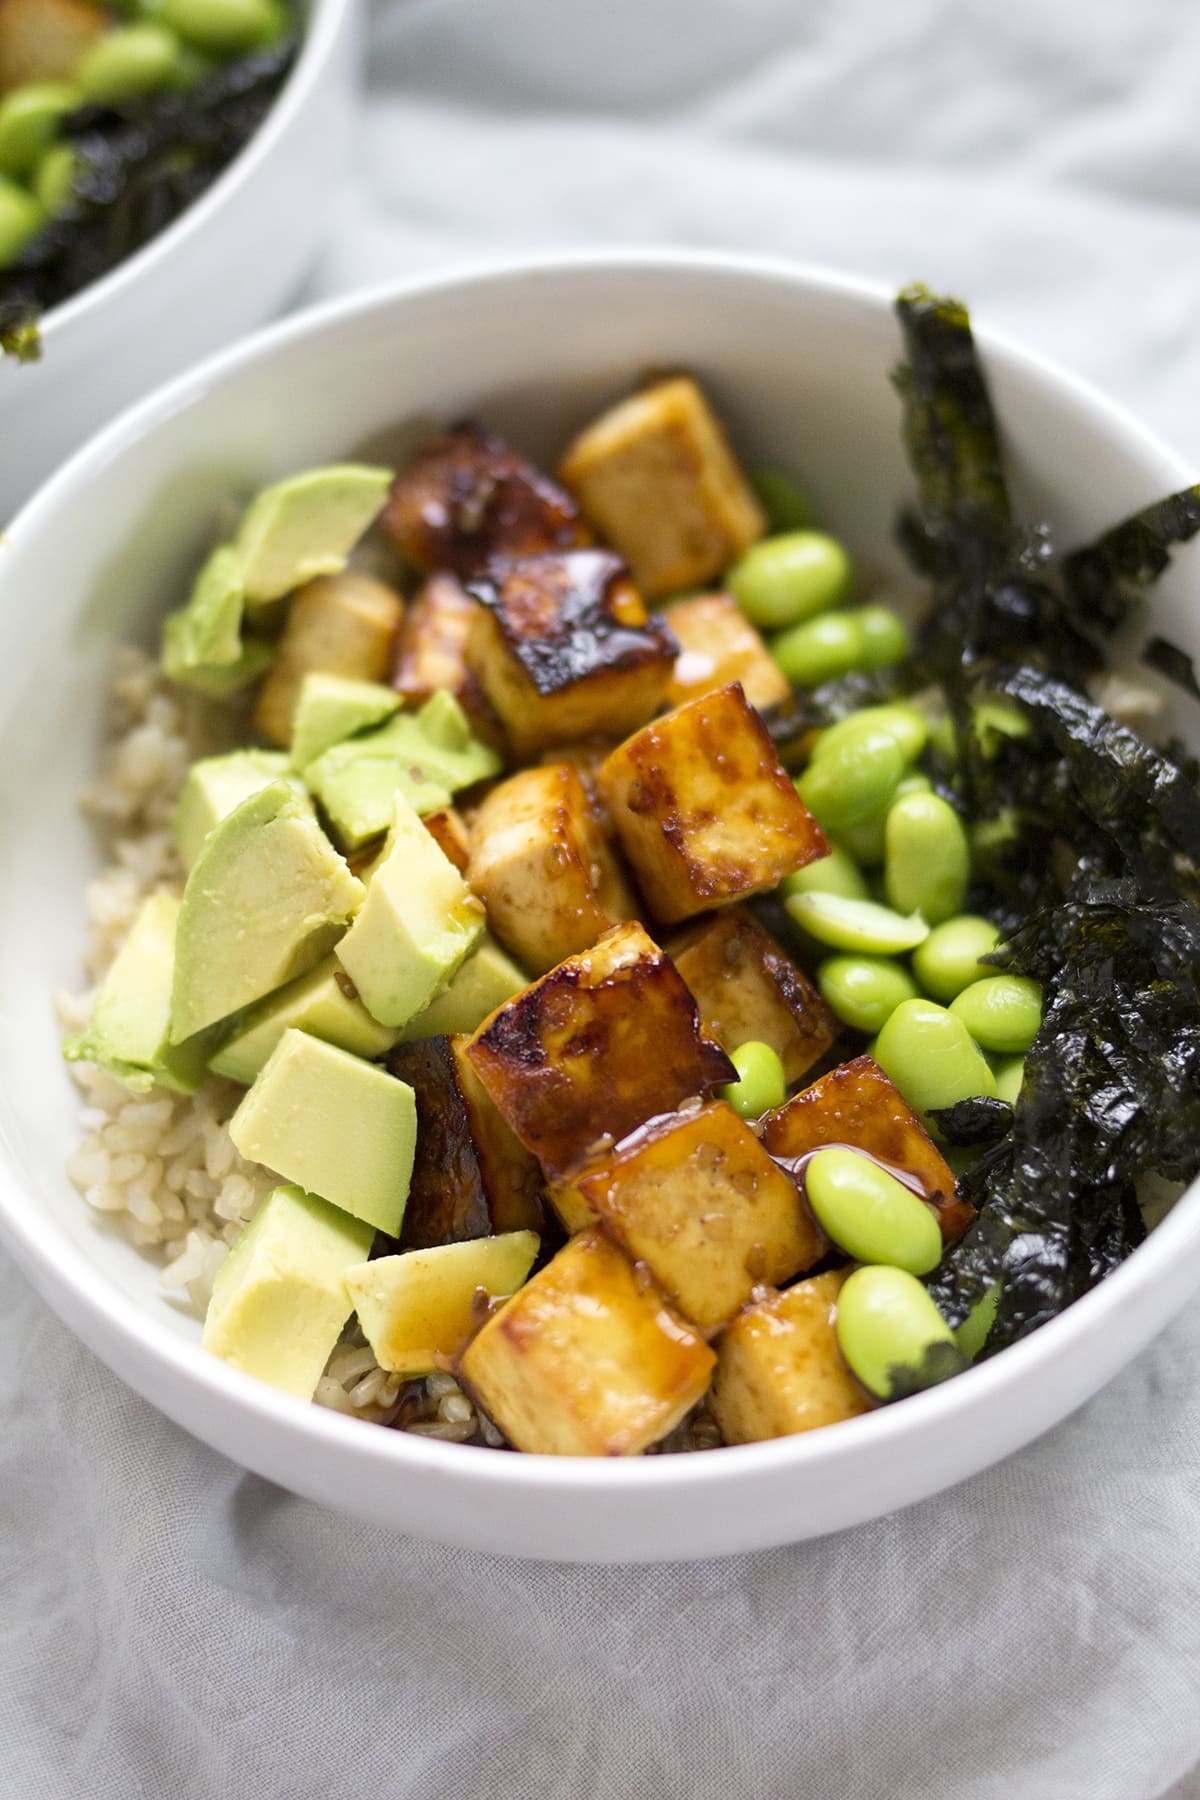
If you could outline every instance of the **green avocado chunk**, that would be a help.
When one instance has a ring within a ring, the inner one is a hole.
[[[294,1185],[274,1188],[236,1240],[216,1275],[202,1335],[205,1348],[232,1366],[298,1398],[310,1400],[352,1309],[343,1274],[369,1256],[375,1229]]]
[[[300,472],[262,491],[248,508],[234,543],[239,559],[247,608],[252,609],[280,598],[316,576],[336,573],[344,568],[350,552],[384,506],[393,475],[391,470],[367,465],[341,464]]]
[[[399,794],[420,816],[448,806],[455,792],[496,774],[502,765],[497,754],[473,736],[461,707],[450,693],[438,693],[414,713],[402,711],[379,728],[330,747],[303,770],[310,791],[318,799],[346,848],[355,848],[390,829],[394,799]]]
[[[395,690],[379,683],[360,680],[315,670],[305,677],[294,712],[291,742],[291,760],[294,767],[301,770],[332,746],[386,719],[401,706],[401,697]]]
[[[169,615],[164,623],[162,639],[162,668],[168,679],[216,698],[226,697],[263,674],[275,659],[272,646],[242,635],[244,597],[240,561],[234,548],[224,545],[211,554],[199,572],[187,604]]]
[[[177,1043],[271,993],[315,965],[330,949],[362,902],[363,889],[319,827],[307,803],[287,780],[275,781],[246,798],[209,833],[187,879],[179,915],[171,1006],[171,1038]]]
[[[390,1235],[398,1235],[408,1195],[417,1133],[416,1103],[412,1088],[382,1068],[291,1027],[284,1034],[231,1119],[228,1131],[243,1156],[261,1163]]]
[[[168,1037],[179,899],[161,892],[148,898],[98,990],[87,1026],[64,1044],[65,1060],[93,1062],[135,1092],[147,1092],[156,1082],[184,1095],[196,1092],[205,1077],[210,1044],[196,1039],[173,1045]]]
[[[252,1007],[209,1064],[213,1071],[248,1086],[253,1082],[287,1029],[296,1028],[368,1060],[382,1056],[396,1042],[397,1032],[377,1023],[352,993],[352,985],[331,954],[309,972]]]
[[[383,857],[371,874],[362,908],[335,951],[368,1011],[383,1025],[402,1026],[423,1010],[456,974],[483,932],[485,915],[483,907],[407,802],[396,796],[392,829]]]
[[[477,948],[462,965],[447,987],[420,1013],[399,1030],[398,1041],[409,1042],[434,1036],[473,1032],[498,1007],[529,985],[529,978],[503,950],[489,934],[484,933]]]
[[[184,868],[192,867],[210,831],[242,801],[278,779],[290,779],[300,796],[307,798],[301,782],[290,776],[290,765],[285,752],[246,748],[192,762],[182,788],[171,821],[172,834]]]

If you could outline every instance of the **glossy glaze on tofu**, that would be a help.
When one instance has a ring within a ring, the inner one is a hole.
[[[756,1442],[807,1431],[855,1417],[869,1410],[872,1404],[846,1367],[835,1336],[837,1298],[846,1272],[832,1271],[801,1281],[783,1293],[769,1294],[742,1312],[721,1339],[711,1399],[712,1411],[727,1443]]]
[[[725,592],[691,596],[667,606],[662,613],[680,646],[667,696],[667,705],[672,708],[739,681],[748,702],[762,712],[788,701],[791,695],[790,684],[772,658],[759,632],[747,619],[732,596]]]
[[[444,571],[432,574],[414,597],[398,637],[391,679],[393,687],[410,702],[418,705],[437,692],[448,691],[458,699],[477,734],[494,747],[502,747],[503,735],[499,720],[467,664],[466,649],[475,615],[475,604],[455,576]]]

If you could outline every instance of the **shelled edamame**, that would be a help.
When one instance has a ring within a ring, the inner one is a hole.
[[[720,1088],[718,1092],[743,1118],[754,1119],[782,1104],[786,1094],[786,1081],[782,1062],[772,1046],[752,1039],[740,1045],[731,1054],[730,1058],[737,1072],[737,1080]]]

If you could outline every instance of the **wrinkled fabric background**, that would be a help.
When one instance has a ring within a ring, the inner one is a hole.
[[[163,1421],[85,1353],[0,1259],[0,1795],[5,1800],[342,1800],[743,1800],[1144,1800],[1200,1796],[1200,1302],[1081,1414],[1004,1466],[911,1511],[824,1542],[705,1565],[596,1570],[501,1563],[364,1530],[243,1474]],[[608,0],[602,5],[536,0],[385,0],[374,9],[370,100],[357,161],[314,294],[482,253],[557,244],[666,241],[788,253],[900,282],[916,274],[965,294],[979,313],[1101,383],[1200,461],[1200,13],[1190,0],[887,0]]]

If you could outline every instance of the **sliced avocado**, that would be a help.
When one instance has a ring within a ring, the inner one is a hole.
[[[352,1309],[343,1276],[370,1254],[374,1228],[295,1186],[280,1186],[267,1195],[217,1271],[204,1326],[204,1348],[233,1366],[299,1399],[310,1400]]]
[[[210,1043],[196,1039],[172,1045],[169,1030],[179,899],[161,892],[148,898],[98,990],[87,1026],[64,1044],[65,1060],[93,1062],[135,1092],[147,1092],[156,1082],[184,1095],[196,1092],[205,1077]]]
[[[288,1028],[229,1122],[229,1132],[239,1151],[388,1234],[399,1234],[411,1177],[417,1130],[415,1097],[412,1088],[383,1069],[301,1031]]]
[[[452,695],[440,692],[415,713],[401,712],[377,729],[331,747],[304,769],[306,784],[321,803],[346,848],[355,848],[390,828],[394,797],[399,793],[416,812],[423,815],[449,805],[455,791],[497,774],[502,764],[494,751],[472,736],[464,713]]]
[[[199,572],[187,604],[169,615],[163,625],[162,669],[170,680],[218,698],[230,694],[265,672],[275,658],[272,647],[252,639],[243,641],[242,630],[244,599],[240,560],[232,546],[222,546],[212,553]]]
[[[246,513],[236,539],[247,607],[252,609],[287,594],[313,577],[340,572],[354,546],[382,509],[393,477],[391,470],[363,465],[341,464],[301,472],[261,491]]]
[[[289,760],[284,752],[248,748],[197,760],[190,766],[173,813],[171,827],[175,844],[185,868],[192,867],[210,830],[246,798],[278,779],[289,779]],[[304,796],[302,785],[292,777],[296,790]]]
[[[294,712],[291,742],[291,760],[296,769],[303,769],[331,746],[348,739],[387,718],[399,708],[402,698],[395,690],[381,684],[314,670],[305,677]]]
[[[326,955],[362,901],[364,890],[320,829],[307,804],[288,781],[275,781],[245,799],[209,833],[187,879],[179,916],[171,1007],[171,1041],[179,1042],[238,1011],[304,973]]]
[[[357,1310],[358,1320],[381,1368],[410,1377],[435,1372],[460,1352],[479,1325],[479,1293],[490,1299],[507,1298],[523,1285],[537,1255],[540,1241],[535,1232],[521,1230],[486,1238],[450,1243],[362,1262],[344,1272],[345,1284]]]
[[[215,1072],[246,1085],[252,1083],[286,1030],[294,1027],[368,1060],[384,1055],[396,1041],[397,1032],[377,1023],[353,994],[352,984],[331,954],[309,972],[252,1007],[209,1064]]]
[[[484,909],[407,802],[397,796],[391,833],[383,858],[371,875],[363,906],[336,949],[337,958],[353,982],[366,1008],[382,1025],[401,1026],[413,1018],[450,982],[480,937],[485,923]]]
[[[486,931],[477,948],[462,965],[447,987],[420,1013],[400,1029],[397,1041],[408,1042],[434,1036],[473,1032],[498,1007],[529,985],[529,978]]]

